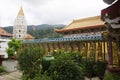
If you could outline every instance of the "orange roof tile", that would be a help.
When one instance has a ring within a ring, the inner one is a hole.
[[[35,38],[31,35],[29,34],[28,33],[26,37],[25,35],[25,39],[33,39]]]
[[[0,35],[5,36],[11,36],[13,35],[9,33],[2,28],[0,28]]]

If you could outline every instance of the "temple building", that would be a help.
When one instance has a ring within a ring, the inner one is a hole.
[[[116,40],[114,37],[111,39],[108,38],[112,38],[108,35],[109,33],[107,29],[104,24],[105,22],[101,20],[101,16],[94,16],[92,17],[77,20],[73,20],[70,24],[62,29],[55,29],[55,32],[65,35],[63,37],[59,38],[55,38],[41,39],[26,41],[26,43],[38,43],[42,45],[47,51],[51,53],[55,50],[59,50],[59,49],[63,51],[80,51],[84,59],[91,58],[95,60],[95,61],[100,60],[106,61],[110,64],[113,65],[117,65],[119,64],[117,55],[118,53],[117,45]],[[112,43],[112,47],[111,45]],[[113,47],[115,48],[112,48]]]
[[[76,39],[72,41],[71,40],[70,45],[74,46],[73,47],[73,50],[79,50],[84,58],[92,58],[96,60],[103,60],[107,61],[112,64],[114,63],[112,61],[109,60],[111,60],[108,54],[109,52],[110,46],[107,46],[110,44],[107,38],[106,33],[107,35],[107,30],[104,24],[104,21],[102,21],[100,16],[93,16],[95,17],[91,17],[77,20],[73,20],[73,22],[64,28],[60,30],[56,29],[55,30],[57,33],[64,34],[64,38],[71,38]],[[119,62],[117,61],[115,63],[116,64]],[[76,40],[77,38],[79,40]],[[114,44],[113,42],[112,44]]]
[[[24,41],[24,46],[29,45],[41,46],[46,49],[48,53],[51,53],[58,50],[67,51],[79,51],[84,59],[88,59],[89,58],[94,59],[94,61],[100,60],[105,61],[113,68],[110,69],[115,69],[115,68],[120,71],[120,34],[120,0],[104,0],[106,3],[111,4],[108,8],[102,10],[100,16],[95,16],[82,19],[74,20],[68,25],[62,29],[55,29],[55,33],[56,32],[60,34],[63,34],[64,36],[59,38],[55,38],[37,39]]]
[[[35,38],[31,35],[29,34],[28,34],[26,35],[28,36],[25,36],[24,40],[30,40]]]

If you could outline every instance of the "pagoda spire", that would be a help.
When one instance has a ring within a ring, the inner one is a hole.
[[[19,15],[24,16],[24,11],[23,13],[22,5],[18,14],[19,16],[21,16]]]

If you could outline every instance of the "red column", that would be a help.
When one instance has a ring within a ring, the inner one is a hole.
[[[108,39],[108,51],[109,59],[109,63],[107,64],[113,65],[113,57],[112,44],[112,40],[110,39]]]

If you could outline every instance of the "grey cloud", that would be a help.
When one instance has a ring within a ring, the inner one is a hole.
[[[62,23],[68,24],[69,23],[74,19],[79,19],[84,17],[93,16],[99,14],[100,14],[101,9],[105,7],[105,6],[102,1],[103,0],[21,0],[22,2],[22,4],[24,12],[28,25],[31,24],[36,24],[47,23],[51,24]],[[19,10],[20,6],[21,5],[20,0],[13,0],[13,2],[12,2],[9,0],[2,0],[0,4],[0,11],[1,15],[0,20],[2,20],[1,23],[1,25],[13,25],[15,17],[16,17]],[[7,18],[4,17],[6,16]]]

